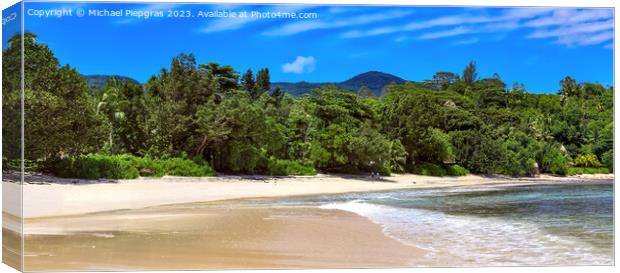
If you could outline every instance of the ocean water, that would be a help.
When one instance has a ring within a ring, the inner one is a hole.
[[[387,192],[365,193],[279,199],[277,204],[285,206],[308,206],[349,211],[367,218],[383,227],[385,234],[407,244],[427,250],[427,255],[411,263],[417,266],[500,266],[523,265],[610,265],[614,264],[613,243],[613,185],[609,183],[555,184],[542,185],[479,187],[460,187],[437,189],[404,190]]]

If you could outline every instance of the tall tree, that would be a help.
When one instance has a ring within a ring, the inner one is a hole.
[[[50,158],[62,155],[73,155],[97,150],[103,142],[105,135],[103,131],[103,118],[96,114],[92,101],[88,94],[88,88],[86,82],[77,70],[67,65],[62,67],[47,45],[38,43],[34,34],[26,32],[23,37],[15,36],[10,39],[9,48],[3,51],[3,71],[15,69],[11,66],[22,61],[26,64],[24,73],[25,81],[24,98],[26,102],[24,106],[25,145],[24,150],[26,159],[41,159]],[[19,85],[15,84],[19,81],[20,74],[9,74],[7,78],[3,79],[3,94],[19,94],[6,97],[3,102],[3,109],[18,109],[21,103]],[[5,126],[11,128],[21,123],[21,119],[7,120],[3,117],[3,131]],[[12,138],[3,139],[3,147],[11,149],[20,148],[19,143],[8,143],[4,141],[16,140]],[[22,56],[21,52],[22,40],[24,49]],[[5,92],[4,87],[13,89]]]
[[[431,89],[438,90],[446,90],[452,85],[460,80],[460,76],[457,74],[450,72],[438,72],[433,75],[433,79],[427,82]]]
[[[464,81],[467,85],[471,85],[476,81],[478,76],[477,73],[476,63],[474,61],[470,61],[463,71],[463,75],[462,77]]]
[[[256,86],[255,78],[254,77],[252,69],[248,69],[243,75],[241,79],[241,85],[244,90],[251,94],[253,93]]]
[[[207,78],[212,78],[217,85],[217,89],[221,91],[229,91],[234,90],[238,88],[238,84],[239,76],[237,72],[229,65],[221,66],[216,63],[211,62],[207,64],[201,64],[200,67],[202,69],[207,73]]]
[[[562,97],[566,98],[579,95],[581,90],[581,85],[577,84],[576,80],[569,76],[567,76],[559,82],[561,83],[560,84],[561,88],[558,92],[558,94],[564,96]]]
[[[255,94],[253,94],[252,98],[255,99],[257,98],[264,93],[269,91],[270,89],[270,78],[269,69],[267,68],[263,68],[258,71],[256,77],[256,81]]]

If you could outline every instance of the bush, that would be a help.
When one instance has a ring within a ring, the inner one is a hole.
[[[543,147],[543,152],[541,162],[541,171],[548,172],[559,175],[565,175],[568,173],[569,163],[567,159],[562,152],[559,144],[548,144]]]
[[[547,171],[552,172],[550,173],[564,176],[562,175],[567,175],[569,171],[569,167],[567,163],[561,162],[556,162],[548,166],[548,168]]]
[[[173,158],[162,162],[166,174],[174,176],[213,176],[216,174],[211,167],[207,164],[199,164],[191,160],[187,159]]]
[[[447,175],[447,171],[439,165],[431,163],[420,163],[412,166],[412,173],[421,175],[430,176],[438,176],[442,177]]]
[[[270,159],[268,165],[268,171],[269,175],[287,176],[288,175],[316,175],[316,170],[311,166],[304,165],[296,161],[275,159]]]
[[[131,156],[123,155],[112,155],[91,154],[74,157],[69,157],[59,160],[54,163],[53,170],[58,176],[63,177],[72,178],[93,179],[105,178],[112,179],[134,179],[138,177],[139,173],[133,163]]]
[[[610,171],[606,168],[602,168],[582,167],[570,167],[572,168],[568,168],[568,175],[587,174],[608,174],[609,172]]]
[[[458,165],[449,165],[451,166],[447,166],[446,168],[448,175],[453,176],[464,176],[469,174],[470,172],[466,169],[465,168]]]
[[[600,167],[601,165],[595,154],[584,154],[576,157],[574,161],[574,165],[577,167]]]
[[[134,160],[134,163],[141,176],[146,177],[161,177],[165,175],[166,171],[165,164],[160,160],[155,160],[149,157],[141,158],[136,157]]]
[[[130,155],[114,155],[90,154],[80,156],[61,159],[53,163],[52,170],[55,174],[61,177],[73,178],[92,179],[106,178],[109,179],[134,179],[140,176],[147,176],[160,177],[166,174],[176,176],[212,176],[216,174],[206,162],[196,162],[188,159],[176,158],[161,160],[137,157]]]

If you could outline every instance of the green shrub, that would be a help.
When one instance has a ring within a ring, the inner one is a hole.
[[[442,177],[447,175],[447,171],[439,165],[431,163],[427,163],[423,162],[418,164],[413,165],[412,169],[412,173],[421,175],[430,176],[437,176]]]
[[[166,171],[165,164],[160,160],[155,160],[149,157],[141,158],[136,157],[134,163],[141,176],[146,177],[161,177],[165,175]]]
[[[160,177],[165,175],[182,176],[212,176],[216,174],[211,167],[205,162],[196,162],[188,159],[178,158],[159,160],[146,157],[142,158],[129,155],[118,155],[91,154],[74,157],[69,157],[58,160],[52,164],[52,171],[60,177],[90,179],[97,179],[101,178],[114,179],[134,179],[140,176],[153,177]]]
[[[568,164],[566,164],[559,162],[561,163],[553,164],[549,165],[549,168],[546,170],[553,174],[562,175],[567,175],[569,171],[569,167]]]
[[[216,174],[211,167],[207,164],[199,164],[191,160],[187,159],[174,158],[161,162],[164,166],[166,174],[174,176],[197,176],[195,177],[204,176],[213,176]]]
[[[595,154],[584,154],[576,157],[574,161],[574,165],[577,167],[600,167],[601,165]]]
[[[270,159],[268,165],[268,171],[269,175],[285,176],[290,175],[316,175],[316,170],[311,166],[304,165],[296,161],[288,160],[274,159]]]
[[[451,166],[447,166],[446,168],[448,175],[453,176],[464,176],[469,174],[470,172],[466,169],[465,168],[458,165],[449,165]]]
[[[608,174],[609,170],[608,169],[604,167],[600,168],[586,167],[572,167],[568,169],[567,175],[588,174]]]
[[[569,163],[567,159],[562,152],[559,144],[546,144],[543,148],[541,163],[541,169],[543,172],[547,172],[559,175],[565,175],[568,173]]]
[[[112,155],[91,154],[74,157],[69,157],[59,160],[54,163],[53,170],[60,177],[91,179],[107,178],[110,179],[134,179],[138,177],[139,173],[133,163],[131,156],[121,155]]]

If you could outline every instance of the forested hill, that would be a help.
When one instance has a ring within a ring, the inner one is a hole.
[[[132,78],[124,76],[116,75],[82,75],[82,76],[87,82],[89,87],[93,88],[94,89],[98,89],[102,88],[107,84],[109,80],[114,79],[120,80],[122,82],[128,82],[136,84],[140,83],[136,80]]]
[[[327,86],[334,86],[339,89],[357,92],[366,88],[375,96],[380,96],[384,87],[390,84],[403,84],[409,81],[394,75],[377,71],[370,71],[355,76],[343,82],[324,82],[320,83],[300,82],[293,83],[289,82],[276,82],[271,84],[271,89],[279,88],[286,93],[293,95],[301,95],[310,93],[311,90]],[[110,79],[117,79],[123,82],[127,81],[139,85],[138,81],[130,77],[118,75],[82,75],[87,82],[89,87],[96,89],[103,88]]]
[[[301,95],[309,93],[313,89],[320,88],[326,86],[335,86],[336,88],[356,92],[365,87],[375,96],[380,96],[384,87],[392,83],[397,84],[402,84],[407,82],[407,81],[399,77],[386,73],[375,71],[370,71],[355,76],[343,82],[325,82],[321,83],[299,82],[294,83],[286,82],[276,82],[272,83],[272,89],[279,88],[286,93],[294,95]]]
[[[561,175],[613,172],[614,154],[613,87],[590,82],[580,82],[569,76],[559,79],[557,94],[533,94],[517,82],[508,87],[498,74],[491,77],[478,77],[476,62],[468,63],[461,73],[438,71],[429,79],[419,82],[402,81],[380,72],[366,73],[339,84],[313,90],[311,96],[292,96],[273,86],[268,68],[242,72],[229,65],[214,63],[198,63],[194,54],[179,54],[170,61],[170,65],[141,85],[129,80],[111,80],[101,89],[88,88],[78,69],[62,65],[46,45],[38,43],[33,33],[12,37],[9,48],[3,50],[2,114],[3,130],[3,166],[21,166],[24,157],[30,170],[48,171],[59,176],[95,179],[102,178],[115,179],[170,175],[200,176],[221,173],[282,175],[306,175],[318,172],[339,173],[411,173],[425,175],[501,174],[515,176],[532,176],[540,172]],[[27,58],[39,60],[25,68],[25,87],[22,92],[22,74],[17,69],[23,61],[23,51]],[[373,96],[372,88],[376,91],[382,84],[381,96]],[[29,114],[21,117],[21,107]],[[24,95],[28,103],[22,104]]]

